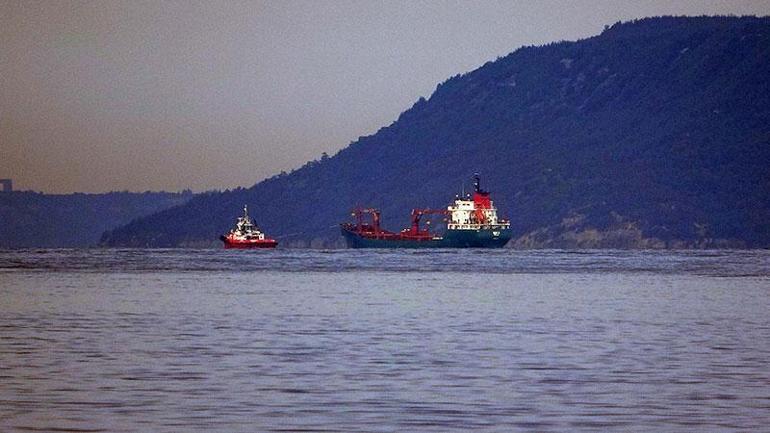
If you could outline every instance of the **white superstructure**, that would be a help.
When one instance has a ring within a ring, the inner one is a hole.
[[[453,204],[448,206],[449,218],[447,229],[452,230],[468,230],[491,229],[506,229],[510,228],[510,224],[507,220],[498,219],[497,210],[489,200],[490,207],[484,208],[477,206],[477,202],[469,197],[465,199],[459,198],[455,199]]]
[[[447,230],[504,230],[510,228],[510,223],[502,219],[498,219],[497,211],[490,197],[488,192],[481,190],[479,177],[477,173],[474,177],[474,192],[472,196],[469,194],[462,198],[457,196],[453,203],[446,208],[449,214],[449,220],[447,226]]]
[[[248,215],[247,206],[244,204],[244,212],[243,216],[237,218],[235,228],[230,231],[230,237],[234,240],[238,241],[249,240],[265,240],[265,236],[253,223]]]

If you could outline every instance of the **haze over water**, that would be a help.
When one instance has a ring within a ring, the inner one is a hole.
[[[761,431],[770,425],[770,270],[770,251],[689,251],[685,252],[453,250],[440,251],[280,250],[270,251],[172,250],[46,250],[0,251],[0,427],[1,431],[395,431],[631,431],[680,432],[703,431]]]

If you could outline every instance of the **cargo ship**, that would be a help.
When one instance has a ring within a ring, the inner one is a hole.
[[[224,241],[224,248],[230,248],[246,249],[257,248],[274,248],[279,244],[276,240],[266,237],[252,221],[249,216],[247,207],[245,204],[243,210],[243,216],[237,218],[236,225],[228,234],[220,236],[220,240]]]
[[[354,248],[502,248],[511,238],[510,221],[498,219],[497,212],[488,192],[481,189],[479,175],[474,175],[474,191],[472,195],[457,196],[453,203],[445,209],[413,209],[411,213],[411,226],[398,232],[387,231],[381,227],[381,212],[376,208],[357,208],[352,211],[355,222],[341,224],[341,231],[349,247]],[[431,233],[429,228],[420,228],[420,221],[424,215],[442,215],[446,223],[446,229],[442,235]]]

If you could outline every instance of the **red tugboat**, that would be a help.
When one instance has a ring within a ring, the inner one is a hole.
[[[472,197],[457,197],[453,204],[444,209],[413,209],[411,215],[411,226],[398,232],[391,232],[381,228],[381,219],[379,210],[370,208],[366,209],[355,209],[352,214],[356,219],[356,223],[343,223],[340,228],[349,247],[354,248],[501,248],[511,239],[510,223],[506,220],[497,218],[497,210],[494,206],[488,192],[481,189],[479,175],[474,175],[475,190]],[[428,229],[420,228],[420,221],[423,215],[429,214],[444,215],[447,222],[446,231],[441,235],[432,234]],[[371,223],[363,221],[366,214],[371,216]]]
[[[231,248],[245,249],[258,248],[274,248],[279,244],[276,240],[266,237],[251,220],[248,215],[247,206],[244,204],[244,213],[242,217],[238,217],[235,227],[226,235],[219,236],[224,243],[224,247],[228,249]]]

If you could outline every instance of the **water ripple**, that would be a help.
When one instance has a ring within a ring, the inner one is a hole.
[[[0,431],[164,432],[195,431],[507,432],[512,431],[564,432],[625,431],[643,432],[764,431],[770,423],[770,282],[767,252],[485,251],[313,251],[235,252],[210,250],[30,250],[0,252]]]

